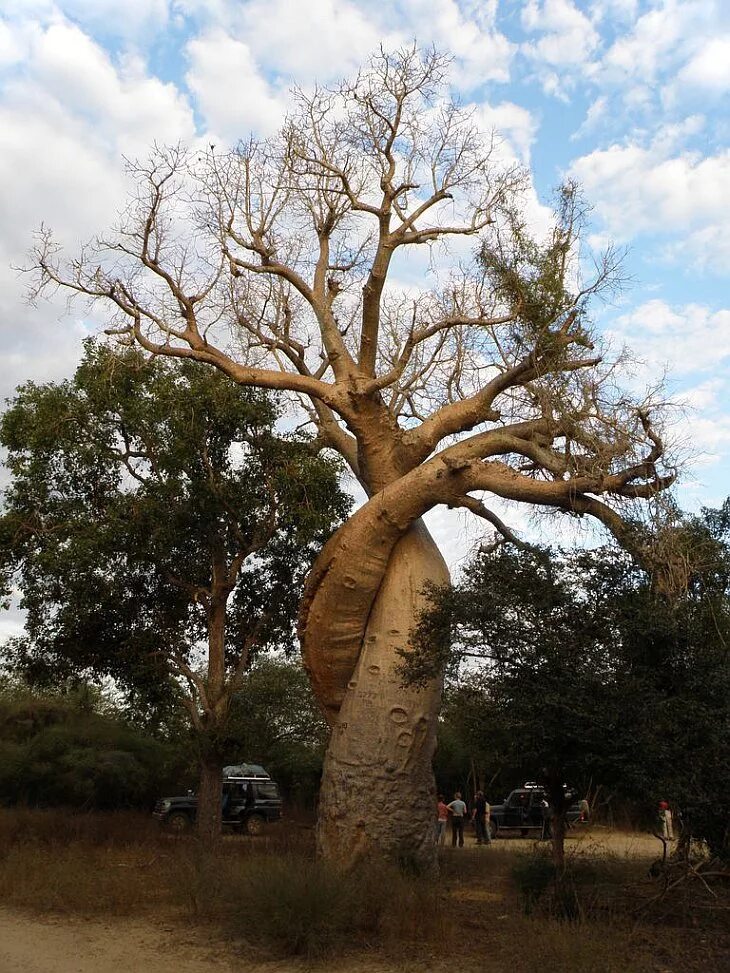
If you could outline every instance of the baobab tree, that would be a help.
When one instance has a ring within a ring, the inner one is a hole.
[[[157,148],[147,162],[130,166],[137,190],[115,229],[67,263],[48,232],[42,230],[35,253],[36,292],[60,285],[112,310],[107,331],[150,352],[207,362],[240,384],[296,394],[321,444],[343,456],[368,498],[326,544],[310,572],[300,611],[299,634],[305,663],[331,732],[322,785],[318,839],[322,854],[345,863],[375,853],[428,863],[432,853],[432,758],[441,688],[439,677],[417,690],[403,689],[397,666],[424,601],[424,582],[447,583],[448,567],[421,518],[439,504],[467,510],[507,537],[514,535],[488,504],[495,497],[595,518],[624,541],[630,535],[624,508],[663,489],[671,481],[652,401],[634,401],[616,387],[614,364],[604,361],[587,319],[590,299],[619,278],[618,256],[610,249],[586,275],[580,235],[586,216],[576,186],[561,187],[551,228],[534,236],[523,214],[527,180],[520,168],[501,163],[498,142],[480,131],[472,114],[448,98],[447,58],[415,48],[377,55],[360,75],[336,88],[293,93],[293,109],[277,138],[247,141],[228,154]],[[416,285],[398,286],[399,254],[414,250],[431,256],[430,276]]]

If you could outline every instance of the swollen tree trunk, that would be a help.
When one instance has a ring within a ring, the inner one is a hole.
[[[368,857],[383,856],[417,868],[429,868],[436,862],[433,829],[435,792],[432,765],[442,685],[438,679],[421,689],[404,689],[398,667],[403,660],[397,650],[407,648],[409,634],[424,606],[424,583],[448,584],[448,571],[440,552],[423,524],[417,521],[392,548],[383,577],[365,621],[359,656],[345,688],[344,697],[334,720],[324,766],[318,826],[318,850],[325,857],[346,867]]]

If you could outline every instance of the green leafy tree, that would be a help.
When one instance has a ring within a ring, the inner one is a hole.
[[[0,440],[7,450],[11,480],[0,525],[5,587],[16,581],[22,591],[28,634],[22,653],[26,671],[110,675],[126,686],[166,698],[171,691],[188,710],[200,752],[199,831],[211,842],[220,832],[220,775],[227,748],[229,707],[252,658],[266,648],[292,645],[294,617],[304,579],[314,554],[349,508],[349,498],[338,489],[338,464],[317,456],[306,439],[276,433],[277,407],[265,393],[241,389],[196,362],[147,361],[136,349],[119,356],[91,343],[73,380],[59,385],[23,385],[1,421]]]
[[[305,671],[298,661],[263,655],[245,676],[241,690],[232,701],[230,724],[231,739],[236,743],[239,755],[244,754],[250,760],[264,765],[282,785],[291,801],[304,805],[312,806],[318,788],[328,733],[327,725],[318,706]]]
[[[671,546],[665,561],[685,565],[683,590],[670,601],[624,552],[614,548],[568,553],[526,548],[502,548],[478,555],[467,567],[460,584],[449,590],[433,591],[436,607],[423,616],[404,666],[408,681],[421,682],[446,664],[454,675],[471,659],[471,672],[450,692],[447,716],[452,730],[457,728],[476,748],[481,731],[482,749],[496,765],[505,764],[546,784],[553,812],[554,859],[562,865],[566,803],[563,782],[582,787],[598,781],[651,807],[664,792],[687,817],[687,832],[706,839],[716,851],[726,842],[727,804],[720,789],[729,769],[727,751],[730,666],[727,651],[730,617],[725,510],[684,520],[658,541]],[[662,590],[668,576],[661,572]]]
[[[168,788],[184,773],[188,762],[188,752],[174,742],[157,739],[125,718],[122,713],[100,705],[99,695],[85,685],[67,693],[32,691],[15,683],[0,691],[0,799],[3,804],[52,807],[60,806],[111,810],[126,807],[149,807],[162,788]]]

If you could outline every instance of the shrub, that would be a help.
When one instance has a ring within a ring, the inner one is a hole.
[[[428,884],[404,875],[395,868],[382,864],[371,864],[351,873],[343,873],[327,863],[292,856],[287,858],[260,858],[251,860],[242,871],[235,889],[236,910],[231,922],[233,930],[248,941],[259,943],[273,952],[289,956],[320,957],[344,951],[352,945],[368,946],[444,937],[445,925],[440,896]]]

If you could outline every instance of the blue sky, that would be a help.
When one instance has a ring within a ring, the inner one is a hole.
[[[285,114],[290,86],[334,81],[354,71],[381,42],[388,48],[415,40],[452,53],[454,91],[504,137],[505,152],[532,166],[535,192],[543,201],[566,174],[579,179],[593,208],[591,234],[595,243],[613,240],[629,249],[625,267],[635,280],[613,305],[596,309],[601,328],[617,343],[628,342],[644,362],[632,381],[653,381],[666,370],[670,391],[688,410],[675,429],[694,454],[678,490],[682,505],[719,504],[730,491],[730,298],[727,287],[730,264],[730,170],[728,96],[730,88],[730,5],[724,0],[401,0],[389,3],[350,0],[3,0],[0,9],[0,332],[3,358],[0,395],[7,396],[20,381],[57,379],[72,371],[87,324],[60,301],[29,309],[14,265],[21,264],[33,231],[43,219],[70,246],[110,224],[125,195],[122,157],[143,154],[152,141],[229,144],[250,133],[273,133]]]

